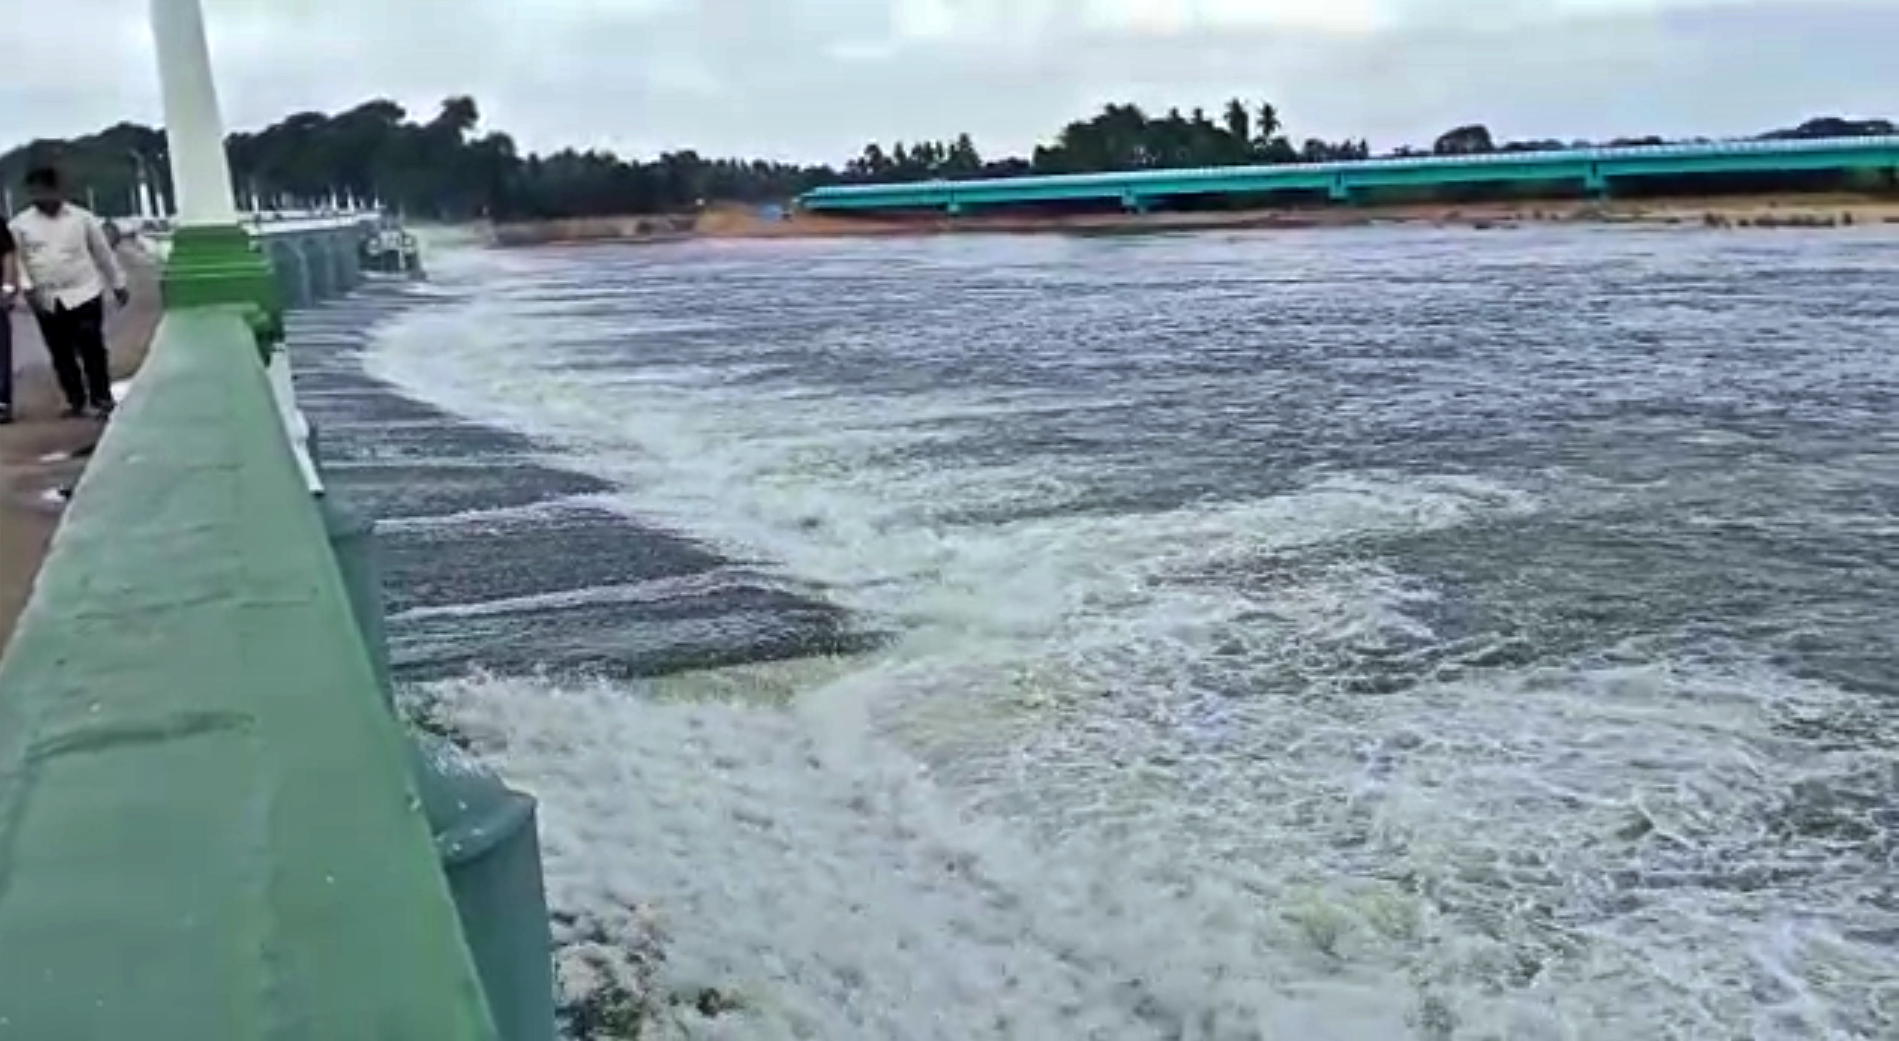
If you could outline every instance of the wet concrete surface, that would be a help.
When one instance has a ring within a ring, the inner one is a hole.
[[[394,670],[399,680],[424,681],[480,670],[490,674],[577,674],[615,678],[659,677],[691,670],[857,652],[878,642],[840,609],[769,575],[768,569],[733,560],[691,538],[640,524],[606,481],[546,464],[544,448],[519,434],[482,426],[407,397],[364,373],[362,359],[376,324],[411,306],[430,306],[397,286],[371,286],[350,299],[291,316],[290,332],[300,405],[318,432],[328,494],[377,521]]]

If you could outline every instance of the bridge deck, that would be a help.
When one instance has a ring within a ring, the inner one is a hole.
[[[955,212],[968,207],[1050,202],[1117,201],[1132,207],[1164,198],[1203,195],[1315,192],[1343,202],[1359,192],[1383,188],[1570,181],[1597,192],[1610,190],[1615,182],[1639,178],[1848,170],[1899,170],[1899,136],[1795,141],[1762,141],[1500,153],[1470,156],[1421,156],[1350,162],[1306,163],[1119,172],[897,184],[828,186],[808,192],[799,201],[805,210],[854,211],[943,209]]]

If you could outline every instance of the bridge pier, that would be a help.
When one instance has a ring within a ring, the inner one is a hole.
[[[1339,204],[1350,204],[1354,201],[1352,191],[1346,183],[1343,174],[1335,174],[1328,186],[1328,197],[1331,202]]]
[[[314,299],[302,252],[294,243],[279,237],[267,241],[266,249],[282,301],[287,308],[306,308]]]
[[[334,281],[334,268],[328,257],[324,236],[318,235],[297,236],[296,246],[302,266],[307,275],[311,299],[315,301],[324,301],[339,295],[339,290]]]
[[[1144,215],[1149,212],[1150,200],[1146,196],[1133,192],[1124,192],[1121,201],[1122,207],[1125,212],[1137,215]]]
[[[1591,163],[1584,178],[1584,186],[1586,194],[1593,199],[1602,200],[1608,199],[1611,194],[1608,178],[1603,175],[1598,165]]]
[[[360,243],[352,245],[350,241],[350,229],[325,231],[312,237],[313,245],[319,252],[328,282],[334,292],[340,295],[349,293],[357,283],[355,268],[349,261],[359,253]]]
[[[332,250],[338,264],[339,283],[347,293],[363,283],[361,261],[363,236],[360,229],[352,228],[333,233]]]

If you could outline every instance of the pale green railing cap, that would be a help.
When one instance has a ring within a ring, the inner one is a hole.
[[[495,1035],[406,764],[400,727],[384,706],[320,520],[282,430],[244,309],[215,307],[168,313],[135,388],[92,459],[0,669],[0,1039],[186,1041],[489,1041]]]

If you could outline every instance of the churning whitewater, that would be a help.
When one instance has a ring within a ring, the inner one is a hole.
[[[1373,230],[1109,240],[958,238],[436,254],[433,284],[391,309],[357,362],[412,403],[323,430],[391,538],[392,642],[413,696],[541,803],[549,879],[568,991],[650,991],[661,1036],[935,1039],[1876,1038],[1899,1033],[1895,629],[1899,536],[1899,237],[1878,230],[1770,235],[1556,228],[1508,234]]]

